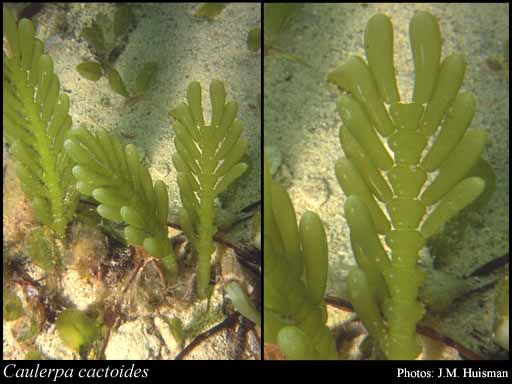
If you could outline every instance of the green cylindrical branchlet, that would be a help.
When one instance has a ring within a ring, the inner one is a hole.
[[[415,69],[415,81],[413,97],[413,101],[422,104],[429,101],[437,80],[438,73],[440,65],[441,49],[441,37],[438,23],[434,16],[427,12],[417,12],[410,21],[409,31]]]
[[[301,217],[299,229],[300,241],[302,248],[306,286],[309,294],[314,303],[321,303],[324,297],[327,283],[328,261],[328,251],[326,234],[322,223],[318,215],[312,212],[305,212]]]
[[[363,105],[367,112],[368,116],[380,134],[384,136],[388,136],[393,132],[394,128],[381,99],[376,85],[372,75],[365,61],[360,56],[353,56],[345,64],[329,74],[327,79],[342,89],[346,90],[353,94],[357,101]]]
[[[384,101],[389,104],[400,100],[395,77],[395,71],[393,61],[393,35],[392,24],[389,18],[383,14],[375,14],[368,22],[365,31],[365,47],[367,60],[375,79],[381,96]]]

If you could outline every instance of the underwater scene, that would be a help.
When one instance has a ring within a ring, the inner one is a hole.
[[[110,360],[229,360],[445,360],[509,360],[509,3],[431,3],[3,3],[3,360]]]
[[[264,4],[264,278],[264,359],[377,360],[500,360],[509,358],[509,4],[386,4],[364,3],[346,4]]]
[[[100,360],[261,359],[261,130],[261,4],[255,3],[3,3],[3,359],[8,360]]]

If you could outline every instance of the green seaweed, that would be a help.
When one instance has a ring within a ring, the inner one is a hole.
[[[42,269],[47,272],[53,271],[60,262],[60,256],[57,248],[51,237],[44,229],[38,228],[31,232],[26,239],[26,243],[25,250],[27,254],[31,259],[33,263]]]
[[[112,221],[125,224],[124,234],[129,244],[143,246],[146,251],[161,260],[168,279],[172,280],[176,276],[178,269],[176,259],[168,238],[167,220],[168,212],[168,194],[166,185],[161,181],[153,182],[148,170],[140,162],[139,155],[136,147],[130,144],[123,148],[118,138],[110,135],[103,129],[96,133],[92,133],[83,127],[71,129],[69,136],[64,145],[68,153],[77,164],[73,168],[73,174],[77,180],[77,190],[84,195],[92,197],[100,203],[96,211],[103,217]]]
[[[337,354],[334,339],[326,325],[327,315],[324,299],[328,268],[328,255],[326,235],[320,218],[312,212],[305,212],[297,226],[294,208],[286,191],[271,179],[267,158],[264,156],[264,256],[265,260],[264,277],[264,337],[266,343],[278,344],[288,359],[335,359]]]
[[[178,173],[178,182],[183,209],[180,214],[180,224],[190,242],[198,252],[197,275],[196,283],[198,296],[202,298],[206,297],[209,289],[210,269],[210,259],[214,250],[213,239],[216,229],[214,224],[215,212],[214,202],[216,197],[247,170],[247,164],[240,161],[247,148],[248,140],[240,136],[243,128],[242,124],[237,118],[238,104],[234,101],[226,102],[226,94],[223,83],[218,80],[213,80],[210,85],[210,93],[212,112],[210,125],[206,125],[203,115],[201,88],[198,82],[189,83],[187,93],[187,103],[182,103],[169,112],[176,121],[173,126],[176,133],[175,144],[177,152],[173,156],[173,163]]]
[[[155,77],[158,70],[158,64],[155,62],[146,62],[140,71],[137,76],[136,83],[136,94],[142,95],[149,87],[152,82],[154,82]]]
[[[45,360],[44,356],[38,351],[34,349],[31,350],[25,354],[24,360]]]
[[[82,33],[83,36],[91,46],[95,49],[98,54],[104,54],[107,50],[105,45],[105,41],[102,30],[97,21],[93,21],[91,26],[83,28]]]
[[[131,27],[135,25],[136,20],[130,6],[125,4],[117,4],[115,9],[114,18],[110,19],[107,15],[100,13],[93,19],[91,25],[83,28],[82,34],[92,48],[94,52],[101,64],[108,68],[112,65],[115,58],[115,52],[120,46],[122,40],[126,38],[127,34]]]
[[[305,65],[309,67],[311,65],[299,57],[286,52],[278,44],[281,34],[288,28],[293,17],[299,10],[302,5],[301,3],[266,3],[264,9],[263,48],[263,52],[266,56],[271,54],[278,58],[284,59]]]
[[[183,324],[180,318],[174,317],[170,319],[166,317],[164,317],[164,319],[177,343],[180,347],[183,347],[186,337],[186,336]]]
[[[283,32],[288,28],[293,17],[299,10],[302,5],[301,3],[266,3],[264,6],[264,36],[263,40],[264,54],[273,54],[277,57],[282,58],[308,66],[310,65],[299,57],[288,53],[279,47],[279,39]]]
[[[205,310],[203,306],[197,306],[193,308],[192,317],[188,323],[184,326],[181,324],[181,330],[175,328],[175,331],[181,332],[182,341],[192,340],[211,326],[224,320],[225,316],[221,305],[220,305],[213,308]],[[179,325],[175,323],[174,326]]]
[[[129,97],[129,94],[124,83],[124,82],[121,77],[117,70],[113,69],[112,69],[108,72],[107,76],[109,81],[109,83],[113,91],[125,97]]]
[[[443,225],[443,229],[428,239],[428,244],[431,254],[434,259],[434,266],[437,268],[453,267],[453,263],[460,257],[460,245],[466,240],[466,229],[470,226],[479,225],[484,208],[490,200],[496,188],[496,175],[489,163],[482,159],[479,159],[475,166],[468,172],[467,177],[478,177],[485,181],[485,187],[482,193],[470,204],[460,211],[458,215],[447,222]]]
[[[260,326],[261,322],[261,317],[260,313],[256,308],[250,299],[244,291],[238,282],[232,281],[225,286],[226,296],[230,298],[236,310],[245,317],[250,320],[257,325]]]
[[[471,287],[469,283],[470,280],[459,277],[444,271],[434,269],[428,271],[423,284],[420,289],[419,296],[423,304],[430,310],[437,312],[442,312],[447,310],[453,302],[456,299],[464,294]]]
[[[269,49],[266,47],[274,47],[279,37],[289,24],[292,17],[299,9],[302,5],[299,3],[266,3],[264,6],[264,29],[265,49]]]
[[[247,37],[247,46],[250,51],[255,52],[259,51],[261,48],[261,29],[262,28],[258,27],[250,30]]]
[[[75,309],[66,309],[58,315],[56,322],[57,331],[64,344],[76,352],[81,352],[100,336],[100,330],[98,325],[94,319],[92,319],[82,311]]]
[[[102,74],[102,68],[100,64],[95,62],[89,61],[87,62],[83,62],[76,67],[77,71],[79,72],[81,76],[88,80],[94,81],[98,81],[101,78]]]
[[[391,21],[386,15],[378,14],[369,19],[365,32],[366,63],[361,57],[352,57],[344,64],[328,75],[328,80],[349,94],[340,97],[337,105],[344,124],[340,132],[340,140],[346,157],[336,162],[336,176],[346,196],[345,214],[350,230],[352,247],[358,265],[349,275],[348,285],[351,301],[366,327],[388,359],[414,359],[422,349],[416,338],[416,325],[425,313],[423,305],[418,299],[419,289],[424,280],[424,272],[418,268],[419,251],[425,244],[444,224],[481,195],[487,181],[470,173],[478,162],[487,140],[486,132],[468,129],[476,108],[475,97],[469,92],[459,92],[465,72],[465,63],[462,55],[452,54],[441,61],[441,38],[437,19],[427,12],[419,12],[411,19],[410,36],[416,74],[412,103],[401,102],[396,82],[393,60],[393,34]],[[456,294],[464,286],[455,280],[452,291]],[[379,236],[383,236],[390,251],[386,251]],[[445,307],[446,301],[438,301],[434,304]],[[427,182],[429,175],[434,175],[432,182]]]
[[[64,237],[66,227],[75,211],[78,200],[78,195],[72,182],[71,171],[72,162],[63,150],[64,139],[71,126],[71,118],[69,114],[69,100],[66,94],[61,93],[59,80],[54,72],[52,59],[43,53],[43,43],[35,37],[35,27],[29,19],[22,19],[17,23],[8,8],[3,7],[3,32],[9,44],[10,54],[3,53],[3,114],[4,136],[9,144],[15,161],[16,172],[24,191],[30,199],[37,219],[50,228],[60,237]]]
[[[6,321],[12,321],[17,319],[25,315],[25,311],[24,311],[22,303],[18,296],[12,291],[8,290],[4,286],[3,295],[3,319]]]
[[[113,25],[114,35],[118,38],[123,36],[127,33],[131,26],[135,24],[136,20],[134,15],[130,7],[130,5],[126,4],[121,4],[116,7],[116,11],[114,15]]]
[[[134,94],[130,94],[119,72],[113,67],[129,31],[136,22],[136,18],[132,11],[130,6],[125,4],[117,4],[113,19],[108,18],[105,14],[98,14],[90,26],[83,28],[82,34],[91,47],[98,61],[86,61],[79,64],[76,69],[82,77],[88,80],[97,81],[103,76],[107,77],[112,90],[118,94],[127,98],[134,98],[142,96],[154,80],[157,69],[156,63],[152,62],[145,63],[137,76]]]
[[[204,18],[209,20],[213,20],[214,18],[220,14],[227,5],[227,3],[205,3],[201,5],[200,5],[196,11],[194,15],[195,16],[200,18]]]

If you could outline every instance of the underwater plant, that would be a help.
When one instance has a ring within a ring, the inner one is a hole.
[[[297,224],[294,207],[287,192],[278,184],[272,181],[266,156],[264,156],[264,253],[265,260],[264,277],[264,343],[277,344],[288,359],[336,359],[337,354],[334,339],[326,324],[327,314],[324,298],[327,281],[328,263],[328,253],[326,235],[321,220],[315,213],[307,212],[302,215],[299,226]]]
[[[338,109],[344,125],[340,132],[340,141],[346,157],[336,162],[336,176],[347,198],[345,205],[345,214],[350,230],[351,242],[357,265],[350,273],[348,279],[349,295],[355,309],[380,349],[388,359],[415,359],[422,350],[416,336],[416,325],[426,312],[418,297],[418,291],[424,280],[424,273],[418,266],[419,253],[428,239],[434,234],[452,217],[475,200],[484,191],[485,183],[482,178],[474,176],[474,167],[478,165],[487,139],[486,132],[479,130],[467,130],[475,112],[476,104],[475,97],[469,92],[459,92],[465,72],[465,62],[462,55],[451,54],[441,62],[441,37],[438,22],[434,16],[426,12],[417,12],[411,20],[409,30],[416,75],[412,102],[402,102],[397,88],[393,60],[393,34],[391,20],[385,14],[376,14],[368,22],[365,32],[366,63],[361,57],[352,57],[344,64],[328,75],[328,80],[348,93],[339,98]]]
[[[75,351],[80,352],[100,336],[100,329],[96,321],[85,314],[84,312],[77,309],[66,309],[60,313],[56,321],[56,325],[57,331],[63,342],[70,348]]]
[[[53,62],[50,56],[43,54],[43,43],[35,37],[35,27],[29,19],[21,19],[18,24],[9,9],[3,7],[3,33],[9,45],[9,54],[3,53],[3,116],[4,136],[11,149],[15,162],[16,172],[24,191],[31,201],[36,217],[39,221],[53,230],[58,237],[64,237],[66,226],[75,212],[79,194],[75,191],[71,170],[72,162],[63,149],[64,139],[71,126],[71,118],[69,114],[69,97],[60,92],[60,82],[53,69]]]
[[[3,287],[3,319],[6,321],[12,321],[22,317],[25,313],[24,309],[21,301],[15,293],[7,289],[7,287]]]
[[[232,281],[227,284],[225,288],[226,296],[230,298],[237,312],[238,312],[246,318],[250,320],[254,323],[259,326],[261,325],[261,317],[260,313],[255,306],[251,301],[247,294],[237,281]]]
[[[58,249],[52,239],[52,237],[47,228],[36,228],[28,234],[25,240],[25,251],[33,263],[46,272],[52,272],[58,267],[60,267],[62,263]]]
[[[195,17],[204,18],[210,20],[212,20],[221,13],[228,4],[224,3],[217,3],[214,2],[210,3],[204,3],[199,6],[194,15]]]
[[[234,101],[226,102],[226,94],[223,83],[218,80],[213,80],[210,85],[210,95],[212,112],[210,124],[206,126],[203,115],[201,88],[198,82],[190,83],[187,90],[187,103],[181,103],[169,112],[175,120],[173,127],[176,133],[175,143],[176,152],[173,156],[173,163],[178,173],[178,182],[183,208],[180,212],[180,224],[187,237],[198,253],[196,286],[198,297],[203,298],[208,296],[210,273],[210,259],[214,250],[213,237],[216,231],[214,223],[216,209],[214,204],[217,196],[246,171],[248,165],[240,161],[246,151],[248,142],[241,134],[244,125],[236,118],[239,105]]]
[[[259,51],[261,48],[261,27],[257,27],[252,29],[248,32],[247,39],[247,46],[250,51],[255,52]]]
[[[135,90],[132,94],[128,91],[124,81],[118,71],[113,67],[116,59],[122,51],[123,42],[126,38],[128,32],[135,23],[135,17],[129,5],[123,4],[117,4],[113,20],[109,19],[105,14],[100,14],[96,16],[91,25],[83,29],[82,34],[91,47],[95,56],[98,61],[86,61],[78,64],[76,68],[80,75],[88,80],[97,81],[103,76],[107,77],[112,90],[121,95],[128,98],[134,98],[142,96],[155,77],[158,67],[156,62],[148,62],[143,65],[136,78]]]
[[[117,137],[110,135],[103,129],[96,133],[92,133],[83,127],[79,127],[71,130],[65,144],[66,150],[76,163],[72,171],[77,181],[77,190],[84,195],[92,197],[100,203],[96,211],[103,217],[109,220],[127,225],[124,230],[125,237],[129,244],[143,246],[146,251],[160,260],[163,265],[167,280],[171,280],[177,276],[178,268],[175,255],[168,238],[167,219],[169,207],[167,186],[159,180],[154,183],[147,168],[140,163],[139,155],[135,145],[129,144],[123,149],[120,141]]]
[[[265,51],[274,48],[279,36],[287,27],[294,13],[301,7],[301,3],[266,3],[264,6],[264,31]]]
[[[303,4],[300,3],[264,3],[264,30],[263,47],[264,55],[273,54],[277,57],[283,58],[291,61],[300,63],[309,66],[309,64],[299,57],[286,52],[278,46],[279,37],[289,26],[294,14],[296,14]]]
[[[34,349],[26,353],[24,360],[45,360],[45,358],[43,354],[42,354],[38,351]]]

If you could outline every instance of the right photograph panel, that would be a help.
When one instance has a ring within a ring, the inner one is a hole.
[[[508,359],[509,339],[509,117],[509,4],[322,4],[264,3],[264,89],[263,93],[264,135],[264,359],[273,360],[489,360]]]

